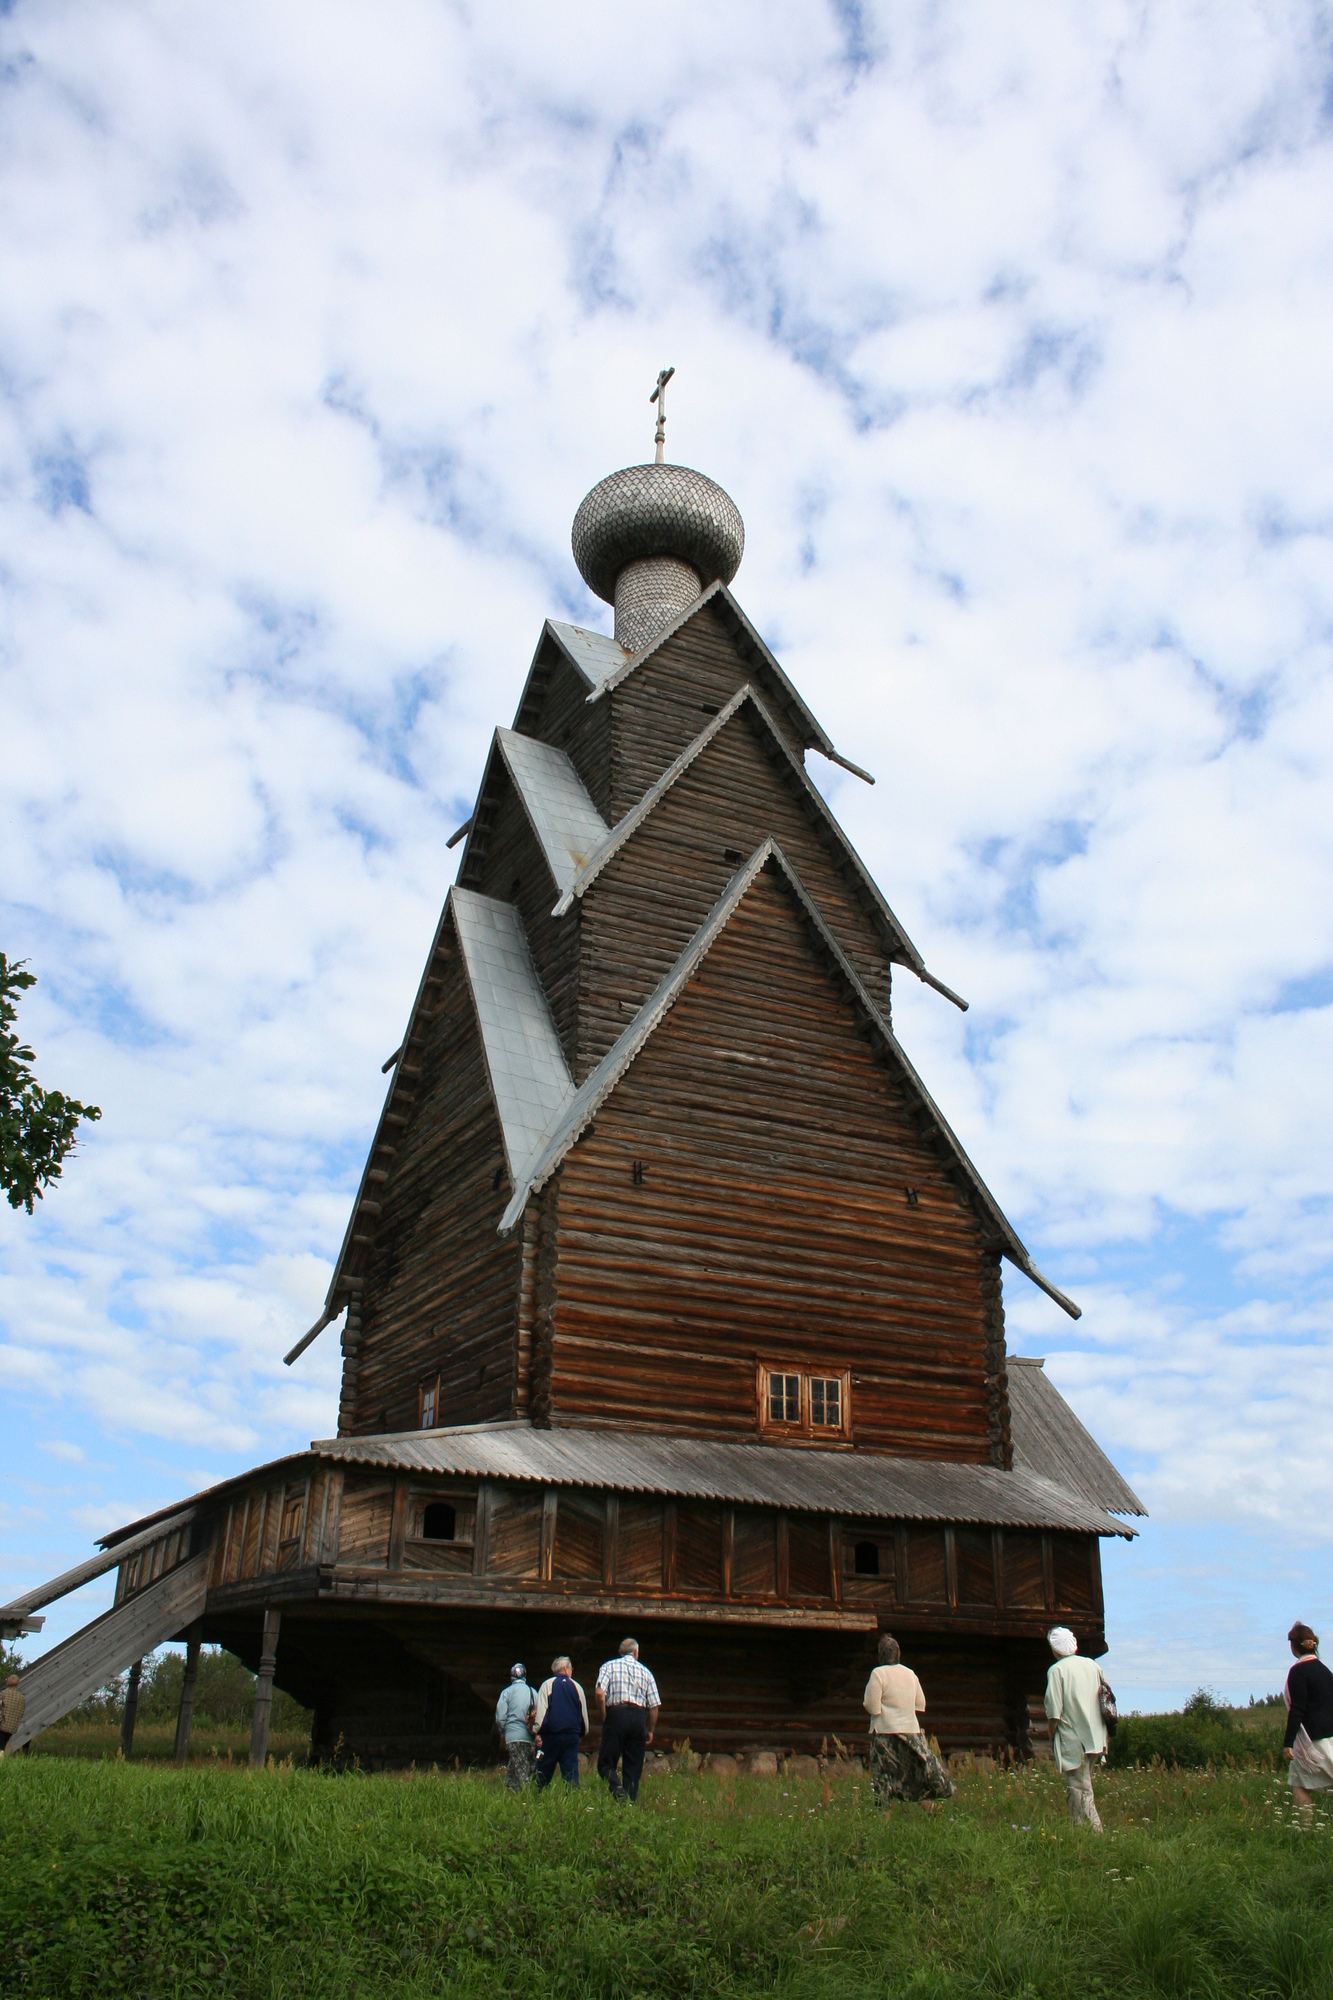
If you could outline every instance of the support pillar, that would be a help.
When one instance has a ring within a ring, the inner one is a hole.
[[[142,1664],[142,1658],[133,1662],[128,1672],[120,1735],[120,1749],[122,1756],[128,1759],[132,1755]]]
[[[281,1614],[277,1609],[269,1607],[265,1609],[259,1668],[256,1689],[249,1762],[252,1768],[263,1768],[267,1760],[274,1673]]]
[[[186,1658],[176,1732],[174,1760],[178,1766],[185,1764],[188,1753],[195,1699],[202,1624],[202,1620],[196,1620],[188,1629]]]

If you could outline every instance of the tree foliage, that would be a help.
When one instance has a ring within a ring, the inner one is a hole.
[[[44,1090],[33,1075],[34,1051],[20,1041],[14,1027],[17,1016],[17,995],[36,984],[36,975],[23,969],[25,961],[11,962],[0,952],[0,1184],[12,1208],[24,1207],[30,1215],[46,1187],[60,1178],[64,1160],[74,1147],[79,1123],[101,1119],[100,1108],[84,1104],[57,1091]]]

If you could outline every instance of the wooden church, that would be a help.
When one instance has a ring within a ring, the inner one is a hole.
[[[1043,1633],[1058,1618],[1092,1654],[1105,1650],[1099,1545],[1143,1509],[1034,1361],[1006,1353],[1003,1260],[1077,1314],[1040,1274],[893,1034],[892,980],[900,968],[942,992],[809,776],[809,753],[848,765],[731,594],[744,528],[730,497],[701,473],[665,462],[659,458],[603,479],[577,510],[573,555],[590,589],[615,607],[614,636],[546,622],[511,727],[497,729],[388,1088],[321,1320],[287,1359],[340,1319],[343,1359],[338,1435],[111,1535],[91,1562],[0,1610],[6,1633],[36,1629],[38,1608],[103,1569],[118,1569],[114,1608],[29,1668],[23,1740],[163,1639],[220,1642],[261,1672],[253,1754],[262,1760],[273,1683],[314,1709],[313,1755],[377,1766],[491,1758],[493,1705],[515,1658],[538,1670],[566,1650],[584,1681],[630,1630],[664,1690],[660,1735],[702,1749],[816,1749],[827,1736],[861,1739],[860,1698],[880,1629],[892,1629],[928,1691],[930,1723],[945,1748],[1029,1747],[1029,1712],[1050,1660]],[[177,1745],[188,1742],[191,1672]]]

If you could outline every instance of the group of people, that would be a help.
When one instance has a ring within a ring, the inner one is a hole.
[[[1070,1822],[1102,1832],[1093,1792],[1093,1768],[1107,1750],[1108,1732],[1117,1719],[1114,1696],[1098,1663],[1078,1653],[1076,1636],[1066,1627],[1054,1627],[1047,1635],[1054,1662],[1048,1671],[1044,1707],[1051,1722],[1054,1762],[1064,1778]],[[918,1800],[927,1805],[951,1795],[954,1789],[941,1759],[931,1748],[918,1719],[927,1704],[918,1676],[902,1665],[898,1642],[886,1634],[879,1641],[879,1663],[871,1673],[863,1701],[870,1720],[872,1790],[879,1806],[897,1799]],[[1283,1747],[1293,1799],[1301,1812],[1312,1812],[1314,1793],[1333,1793],[1333,1674],[1318,1658],[1319,1638],[1307,1624],[1297,1622],[1287,1636],[1294,1659],[1283,1690],[1288,1716]]]
[[[533,1692],[523,1662],[510,1667],[510,1680],[497,1701],[496,1720],[507,1749],[506,1788],[517,1793],[530,1781],[541,1791],[558,1771],[567,1784],[579,1785],[579,1746],[590,1727],[588,1703],[582,1686],[573,1678],[572,1660],[563,1654],[553,1659],[551,1675]],[[629,1636],[621,1642],[618,1653],[600,1667],[594,1689],[594,1709],[602,1726],[597,1773],[619,1803],[636,1801],[647,1749],[652,1742],[661,1701],[654,1675],[640,1663],[638,1642]]]

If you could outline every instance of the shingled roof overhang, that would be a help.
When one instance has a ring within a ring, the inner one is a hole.
[[[775,868],[788,883],[812,934],[880,1044],[890,1058],[928,1125],[958,1170],[980,1216],[1005,1256],[1075,1319],[1081,1310],[1042,1275],[961,1145],[824,920],[777,841],[768,837],[732,878],[707,918],[620,1037],[573,1095],[523,1179],[517,1184],[498,1226],[505,1235],[520,1221],[528,1200],[539,1191],[589,1125],[655,1030],[660,1026],[761,872]]]
[[[1146,1516],[1146,1508],[1094,1440],[1045,1373],[1042,1359],[1009,1355],[1007,1364],[1012,1438],[1015,1461],[1113,1512]]]
[[[728,701],[629,812],[608,833],[599,847],[561,894],[551,914],[562,917],[587,890],[733,718],[745,711],[759,726],[768,749],[786,775],[816,827],[834,849],[840,866],[853,878],[855,892],[886,941],[889,957],[966,1011],[967,1003],[931,974],[829,806],[788,743],[757,690],[748,682]]]
[[[593,1426],[537,1428],[522,1419],[473,1426],[313,1441],[308,1451],[257,1467],[101,1537],[98,1546],[119,1549],[168,1521],[217,1503],[256,1480],[273,1480],[320,1461],[424,1476],[502,1480],[700,1499],[866,1518],[968,1523],[1134,1538],[1137,1531],[1118,1519],[1087,1490],[1055,1480],[1017,1459],[1012,1471],[988,1465],[898,1457],[865,1450],[830,1451]]]

